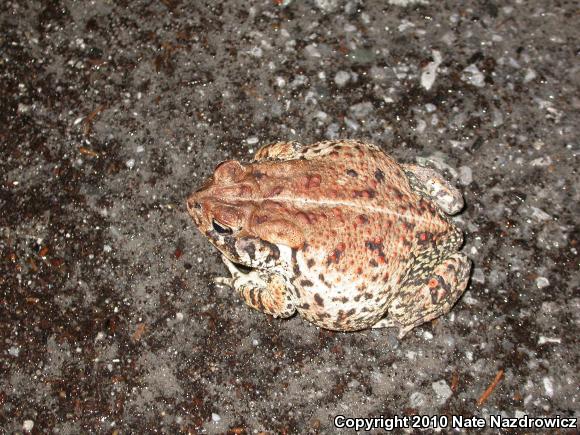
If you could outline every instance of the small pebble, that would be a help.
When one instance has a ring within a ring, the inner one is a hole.
[[[400,6],[405,7],[414,4],[427,4],[427,0],[388,0],[388,3],[392,5]]]
[[[441,403],[443,403],[452,395],[452,391],[450,387],[448,385],[445,380],[439,380],[439,381],[432,383],[432,387],[438,397],[441,401]]]
[[[501,126],[504,122],[504,118],[503,115],[501,111],[493,107],[492,112],[492,124],[493,128]]]
[[[469,305],[476,305],[478,302],[478,300],[472,297],[470,293],[468,292],[466,292],[463,297],[462,301]]]
[[[422,119],[418,119],[420,120],[417,120],[415,129],[417,133],[423,133],[425,130],[427,125],[425,121]]]
[[[339,87],[343,87],[347,84],[350,79],[350,75],[348,72],[344,71],[338,71],[335,76],[334,79],[335,84]]]
[[[307,83],[308,79],[305,75],[299,74],[295,76],[294,80],[290,83],[290,87],[294,89],[298,88],[297,87],[305,85]]]
[[[259,47],[253,47],[253,48],[249,50],[249,54],[254,57],[259,58],[261,58],[263,54],[263,50]]]
[[[530,209],[532,212],[532,217],[540,221],[546,221],[552,219],[552,217],[547,213],[540,209],[536,207],[531,206]]]
[[[370,102],[363,102],[350,106],[350,111],[356,119],[363,119],[367,117],[373,110],[374,108],[372,103]]]
[[[129,159],[125,164],[128,169],[132,169],[134,167],[135,163],[135,159]]]
[[[423,393],[417,392],[415,392],[411,394],[410,399],[410,406],[413,408],[421,409],[426,403],[426,397]]]
[[[544,377],[546,378],[543,378],[543,383],[546,394],[550,397],[552,397],[554,392],[554,389],[552,379],[548,377]]]
[[[543,167],[552,165],[552,160],[550,156],[546,156],[544,157],[540,157],[531,161],[530,160],[530,165],[533,166],[539,166]]]
[[[338,137],[338,133],[340,128],[340,125],[336,123],[331,123],[328,127],[325,134],[327,138],[332,139],[334,139]]]
[[[401,24],[399,24],[398,29],[399,32],[403,32],[408,29],[410,28],[414,28],[415,26],[415,24],[408,20],[403,19],[401,22]]]
[[[437,106],[433,105],[435,104],[428,103],[424,106],[426,112],[428,113],[432,113],[432,112],[436,111],[437,107]]]
[[[538,340],[538,345],[542,345],[548,343],[561,343],[561,339],[559,338],[553,338],[542,336],[540,336]]]
[[[422,86],[427,90],[431,89],[434,83],[437,76],[437,72],[438,68],[442,61],[442,56],[438,50],[433,50],[432,53],[433,61],[429,63],[423,68],[420,81]]]
[[[376,66],[372,66],[370,70],[370,75],[372,79],[378,81],[382,81],[386,80],[387,76],[387,72],[386,74],[385,68],[381,68]]]
[[[530,69],[528,68],[525,75],[524,79],[524,83],[527,83],[535,79],[537,76],[536,72],[532,69]]]
[[[475,64],[471,64],[463,70],[463,75],[462,73],[461,79],[467,83],[477,87],[483,87],[485,83],[484,82],[485,77]]]
[[[310,44],[305,47],[305,51],[308,56],[313,57],[320,58],[321,56],[321,54],[318,49],[316,44]]]
[[[473,272],[472,279],[475,282],[480,283],[484,283],[485,281],[485,275],[482,269],[480,268],[475,268]]]
[[[549,280],[547,278],[543,277],[538,277],[536,280],[536,286],[540,289],[542,289],[548,287],[550,284]]]
[[[320,121],[324,121],[328,119],[328,114],[322,111],[317,111],[314,115],[314,117]]]
[[[462,185],[466,186],[472,183],[473,179],[472,170],[470,167],[465,166],[461,166],[459,169],[459,180]]]
[[[213,412],[211,417],[213,422],[217,422],[216,423],[220,421],[221,420],[221,416],[218,414],[214,413]]]
[[[335,11],[339,6],[339,1],[337,0],[315,0],[314,2],[316,6],[317,7],[324,12],[328,13],[331,12]]]
[[[359,123],[358,123],[355,121],[348,118],[344,118],[344,122],[348,128],[349,128],[354,131],[357,131],[360,127]]]
[[[541,140],[536,140],[532,145],[534,149],[539,151],[544,147],[545,143]]]
[[[22,427],[24,431],[30,432],[33,429],[34,425],[34,421],[30,420],[25,420],[23,423]]]

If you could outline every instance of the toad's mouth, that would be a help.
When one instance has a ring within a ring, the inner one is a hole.
[[[244,274],[248,274],[253,271],[257,269],[255,268],[238,263],[232,261],[232,263],[238,271]]]

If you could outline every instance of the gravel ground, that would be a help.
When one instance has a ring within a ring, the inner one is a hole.
[[[8,433],[259,433],[332,433],[334,415],[361,417],[432,415],[482,417],[490,434],[489,415],[578,418],[580,413],[579,344],[580,305],[578,256],[580,83],[578,8],[574,1],[355,1],[324,0],[194,1],[17,1],[0,4],[0,426]],[[390,329],[338,334],[318,329],[299,318],[276,320],[247,308],[229,288],[216,287],[211,279],[226,272],[217,252],[196,231],[185,210],[184,198],[225,158],[247,159],[260,145],[287,139],[308,143],[334,137],[363,139],[378,144],[402,162],[432,161],[464,191],[467,207],[456,221],[466,232],[465,250],[475,265],[468,290],[450,314],[414,330],[401,342]]]

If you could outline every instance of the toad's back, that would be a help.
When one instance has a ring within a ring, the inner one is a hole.
[[[306,262],[310,259],[318,264],[321,253],[325,260],[323,264],[327,272],[336,271],[342,274],[370,275],[365,277],[372,279],[380,271],[383,276],[390,269],[395,269],[413,252],[420,249],[446,235],[450,229],[450,224],[431,201],[414,192],[403,169],[391,158],[375,147],[355,142],[341,142],[329,146],[325,146],[306,149],[300,158],[284,161],[266,160],[252,164],[248,176],[256,180],[259,188],[257,194],[254,213],[260,217],[257,221],[271,219],[275,216],[290,222],[304,235]]]

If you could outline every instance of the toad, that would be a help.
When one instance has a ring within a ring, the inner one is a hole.
[[[460,250],[463,241],[462,232],[448,218],[463,208],[462,194],[433,169],[411,164],[399,164],[375,145],[353,140],[340,140],[304,145],[293,142],[281,142],[261,147],[248,165],[234,160],[222,162],[203,186],[187,198],[187,209],[196,226],[220,252],[232,276],[218,280],[234,288],[248,306],[275,317],[286,318],[296,313],[319,327],[340,331],[351,331],[369,328],[397,327],[401,338],[413,328],[448,312],[466,288],[472,263]]]

